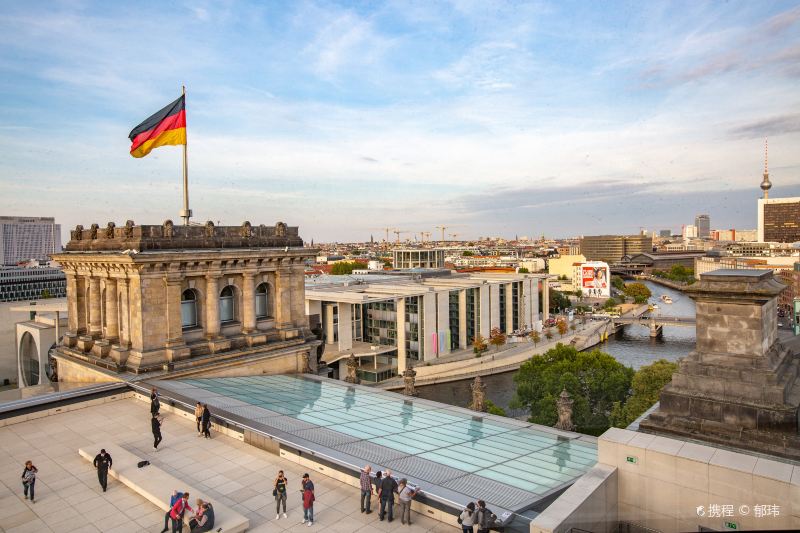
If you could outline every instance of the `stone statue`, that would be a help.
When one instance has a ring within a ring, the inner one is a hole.
[[[283,222],[278,222],[275,226],[275,236],[278,237],[285,237],[287,233],[287,225]]]
[[[475,411],[482,412],[486,412],[485,394],[486,386],[483,384],[480,376],[476,376],[472,385],[471,384],[472,396],[472,402],[469,407],[471,409]]]
[[[214,222],[210,220],[206,222],[205,227],[205,236],[209,238],[214,237],[215,231]]]
[[[133,228],[135,224],[133,220],[127,220],[125,226],[124,230],[124,234],[125,238],[132,238],[133,236]]]
[[[246,238],[248,238],[252,236],[252,226],[250,222],[249,221],[245,221],[242,225],[240,229],[240,233],[241,237]]]
[[[172,220],[168,219],[169,220],[165,220],[162,226],[162,236],[166,238],[172,238],[174,235],[174,224]]]
[[[90,239],[94,240],[97,239],[97,234],[99,229],[99,225],[95,223],[91,225],[90,230]]]
[[[105,237],[108,239],[113,239],[114,237],[115,227],[115,223],[113,222],[108,222],[107,226],[105,230]]]
[[[417,396],[418,394],[415,388],[415,381],[416,371],[409,365],[403,373],[404,389],[403,394],[407,396]]]
[[[344,380],[349,383],[360,383],[360,379],[359,379],[357,374],[358,362],[354,354],[352,352],[347,359],[346,365],[347,367],[347,375]]]
[[[82,240],[84,227],[81,224],[77,225],[73,233],[72,234],[72,238],[75,240]]]
[[[559,398],[556,402],[559,419],[554,428],[567,431],[572,431],[576,428],[571,419],[572,413],[572,407],[574,402],[571,398],[569,393],[564,388],[560,394]]]

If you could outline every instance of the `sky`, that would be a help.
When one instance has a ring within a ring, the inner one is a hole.
[[[557,237],[679,228],[708,212],[713,228],[754,228],[767,136],[773,197],[800,195],[800,2],[567,2],[415,1],[356,2],[274,1],[99,2],[95,1],[8,2],[0,12],[0,203],[1,215],[55,216],[65,234],[77,224],[180,221],[182,167],[181,147],[161,147],[140,160],[129,156],[129,131],[180,94],[186,84],[190,204],[196,221],[298,225],[303,239],[319,242],[383,239],[385,226],[406,231],[403,239],[445,224],[448,239],[520,235]]]

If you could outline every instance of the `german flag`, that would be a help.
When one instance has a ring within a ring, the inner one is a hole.
[[[155,148],[166,145],[186,145],[186,137],[185,94],[145,120],[130,132],[129,137],[132,142],[130,152],[133,157],[138,158],[144,157]]]

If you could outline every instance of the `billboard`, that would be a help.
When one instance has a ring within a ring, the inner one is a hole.
[[[584,296],[598,298],[610,298],[610,272],[608,264],[603,262],[590,262],[581,264],[580,268],[581,278],[581,289]]]

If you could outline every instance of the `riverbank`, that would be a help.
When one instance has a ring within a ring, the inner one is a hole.
[[[682,292],[686,290],[686,288],[690,286],[690,284],[677,282],[670,280],[653,276],[647,275],[638,275],[634,278],[638,280],[648,281],[671,289],[680,291]]]

